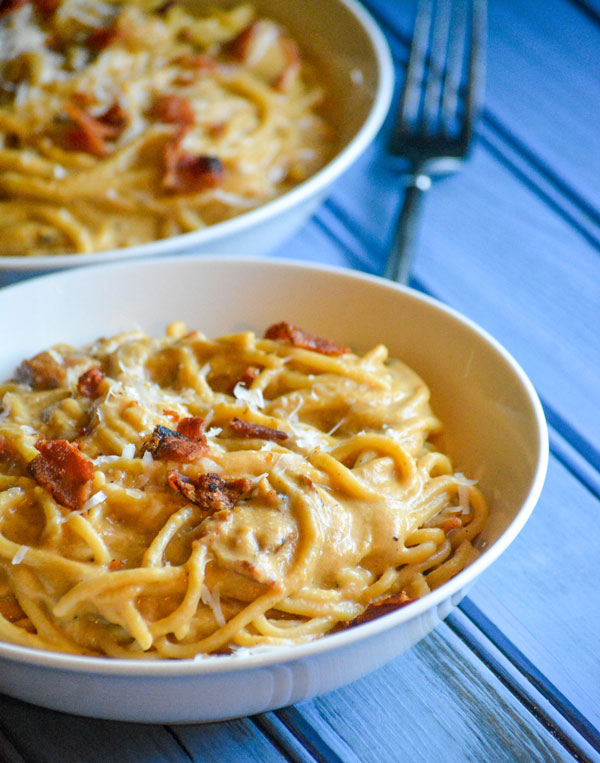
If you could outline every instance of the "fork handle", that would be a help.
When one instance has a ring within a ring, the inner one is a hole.
[[[407,284],[416,247],[418,226],[420,214],[421,202],[424,193],[431,187],[431,180],[429,176],[422,173],[417,173],[410,178],[406,188],[401,210],[397,222],[391,252],[384,273],[385,277],[397,282]]]

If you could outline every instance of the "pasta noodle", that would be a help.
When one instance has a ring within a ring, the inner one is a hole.
[[[331,130],[319,112],[324,93],[289,33],[275,21],[257,16],[250,4],[196,14],[186,4],[159,0],[102,0],[7,0],[0,8],[0,255],[17,256],[93,252],[139,244],[195,230],[238,215],[286,192],[322,167],[332,152]]]
[[[478,555],[472,542],[487,522],[487,504],[473,480],[468,480],[434,444],[442,426],[429,407],[429,391],[421,378],[380,345],[363,355],[285,323],[272,325],[262,338],[249,331],[213,339],[173,322],[162,339],[137,331],[101,339],[81,350],[60,344],[20,364],[14,379],[0,386],[0,640],[49,650],[116,657],[188,658],[207,653],[228,653],[237,648],[305,642],[404,605],[446,582]]]

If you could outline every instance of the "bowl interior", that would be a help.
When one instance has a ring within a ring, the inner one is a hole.
[[[26,282],[0,291],[0,325],[14,327],[4,335],[0,363],[0,376],[7,379],[21,360],[53,344],[65,341],[75,345],[135,327],[160,336],[169,322],[179,319],[211,336],[249,328],[260,332],[273,322],[286,320],[364,351],[380,341],[388,346],[392,356],[399,357],[420,373],[431,389],[434,409],[445,425],[446,448],[453,458],[456,469],[478,480],[491,505],[491,519],[482,539],[486,547],[494,543],[516,518],[540,474],[545,456],[545,425],[537,396],[522,371],[501,347],[467,320],[427,298],[383,280],[329,268],[307,267],[296,263],[240,258],[181,257],[88,268]]]

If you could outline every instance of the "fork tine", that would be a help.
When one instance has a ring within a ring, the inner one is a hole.
[[[472,30],[471,35],[471,49],[469,63],[469,78],[466,96],[466,111],[461,134],[461,138],[464,144],[468,144],[471,138],[475,122],[482,108],[484,92],[486,51],[487,33],[486,0],[473,0],[471,19]]]
[[[432,11],[432,0],[419,0],[416,12],[413,35],[407,70],[394,130],[390,143],[391,153],[401,153],[403,146],[403,127],[417,120],[421,97],[421,92],[430,31]]]
[[[431,50],[424,97],[423,122],[425,130],[431,134],[438,129],[440,117],[440,100],[446,64],[452,5],[452,0],[436,0],[433,24]]]
[[[456,2],[452,18],[451,31],[448,47],[447,63],[443,86],[442,105],[442,123],[447,134],[451,134],[453,130],[458,108],[458,97],[461,79],[467,23],[467,9],[464,2]]]

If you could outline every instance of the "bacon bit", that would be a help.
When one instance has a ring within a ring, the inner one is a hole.
[[[238,34],[230,43],[229,48],[232,55],[236,58],[242,61],[248,61],[252,56],[253,49],[256,47],[261,35],[270,35],[276,26],[273,22],[259,19],[251,23]]]
[[[66,149],[83,151],[101,157],[105,157],[111,152],[106,144],[106,140],[118,138],[124,128],[124,120],[116,124],[116,117],[115,106],[111,106],[105,114],[95,117],[72,102],[68,102],[65,106],[65,110],[71,121],[72,125],[66,129],[64,136]]]
[[[156,10],[158,14],[162,15],[166,14],[169,10],[177,4],[177,0],[167,0],[159,6]]]
[[[0,434],[0,461],[10,468],[12,463],[16,463],[19,459],[19,454],[11,441],[4,436]]]
[[[287,322],[280,322],[269,327],[264,334],[265,339],[280,340],[288,342],[294,346],[313,351],[327,355],[336,356],[350,352],[349,348],[335,343],[331,341],[309,333]]]
[[[235,380],[230,386],[228,390],[229,394],[233,394],[233,390],[234,390],[238,383],[248,388],[252,382],[259,374],[261,369],[255,366],[248,366],[240,377]]]
[[[119,559],[114,559],[109,562],[109,571],[117,571],[121,570],[125,568],[126,564],[125,560]]]
[[[180,420],[177,425],[177,432],[190,440],[194,442],[206,442],[204,435],[204,419],[197,417],[187,417]]]
[[[150,110],[150,116],[159,121],[184,126],[190,126],[195,120],[195,115],[192,107],[190,103],[186,98],[176,95],[167,95],[159,98],[155,101]]]
[[[171,142],[167,143],[164,156],[165,172],[161,183],[166,192],[181,193],[198,191],[219,186],[223,179],[223,165],[217,157],[203,155],[195,156],[185,152],[181,147],[181,142],[187,129],[183,127]]]
[[[218,61],[206,54],[202,53],[196,53],[194,54],[185,54],[180,56],[175,59],[175,63],[185,68],[193,69],[199,71],[211,71],[213,72],[219,70],[221,66]]]
[[[28,471],[40,486],[49,492],[57,502],[72,510],[80,510],[91,495],[94,468],[92,462],[83,455],[75,443],[64,440],[47,440],[40,438],[34,447],[41,453],[28,464]]]
[[[235,435],[244,438],[253,438],[267,440],[282,441],[288,439],[288,435],[285,431],[278,430],[262,425],[253,423],[234,417],[229,424]]]
[[[125,128],[128,121],[127,114],[119,102],[115,102],[112,106],[109,107],[105,113],[97,118],[102,124],[108,126],[117,130],[119,135]]]
[[[456,517],[452,517],[454,518],[449,518],[440,523],[439,527],[446,532],[457,528],[462,526],[462,522],[460,518]]]
[[[410,598],[404,590],[397,594],[389,597],[385,599],[371,604],[366,610],[351,621],[348,625],[351,626],[358,625],[380,617],[396,610],[410,603],[415,600]]]
[[[17,600],[14,596],[6,596],[0,598],[0,615],[10,622],[13,623],[23,619],[26,615],[21,608]]]
[[[60,4],[60,0],[33,0],[33,3],[39,12],[47,15],[51,15],[56,11]]]
[[[64,367],[58,363],[50,353],[46,352],[42,352],[30,359],[23,361],[17,369],[16,374],[17,381],[31,385],[35,390],[45,390],[54,389],[61,386],[64,382],[66,378],[66,371]]]
[[[198,506],[204,511],[211,514],[217,511],[231,509],[235,503],[252,490],[253,486],[252,480],[246,478],[232,479],[224,479],[213,473],[202,474],[195,478],[189,477],[175,470],[171,470],[168,475],[168,482],[172,489],[180,493],[191,502]]]
[[[28,0],[0,0],[0,18],[8,14],[27,4]]]
[[[114,25],[99,27],[90,32],[85,41],[87,46],[96,52],[102,51],[122,36],[121,31]]]
[[[272,86],[280,92],[286,92],[292,87],[300,72],[301,64],[298,48],[294,40],[286,36],[282,36],[280,42],[286,64],[282,71],[275,79]]]
[[[195,461],[208,451],[208,445],[204,436],[196,441],[192,441],[182,434],[159,424],[155,429],[150,439],[142,445],[141,453],[150,452],[155,459],[165,459],[189,463]]]
[[[105,377],[104,373],[97,367],[92,367],[82,374],[79,378],[77,384],[77,389],[82,396],[93,399],[99,396],[99,388]]]

